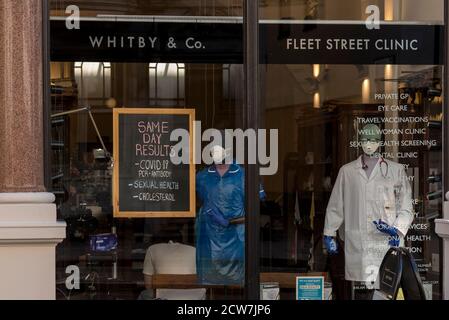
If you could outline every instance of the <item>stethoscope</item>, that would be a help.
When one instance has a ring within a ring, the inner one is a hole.
[[[389,172],[389,166],[388,164],[382,156],[380,156],[380,163],[379,163],[381,174],[386,180]],[[361,159],[362,163],[362,167],[364,170],[368,169],[368,166],[365,161],[365,154],[363,154]],[[383,164],[386,168],[384,172],[384,169]]]

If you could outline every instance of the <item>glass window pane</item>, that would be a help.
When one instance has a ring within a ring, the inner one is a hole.
[[[110,53],[120,48],[109,48],[94,55],[84,53],[72,62],[63,55],[83,51],[78,48],[68,48],[57,61],[51,61],[52,84],[52,150],[50,155],[52,166],[52,191],[57,195],[58,217],[67,222],[67,238],[57,249],[58,299],[107,299],[240,299],[244,297],[245,259],[245,235],[244,218],[245,196],[243,164],[234,163],[222,166],[200,160],[195,166],[196,188],[191,190],[196,196],[196,218],[118,218],[113,216],[113,169],[119,159],[110,159],[114,151],[113,110],[136,108],[147,110],[162,108],[174,112],[194,108],[198,135],[211,128],[223,130],[243,127],[243,68],[239,59],[230,65],[229,59],[211,61],[206,54],[193,64],[184,53],[164,61],[164,56],[146,56],[134,46],[135,51],[118,59],[106,59],[101,52]],[[60,18],[67,15],[66,6],[78,5],[81,17],[102,23],[110,18],[128,20],[135,28],[146,31],[147,22],[157,16],[164,26],[168,24],[178,31],[180,23],[201,26],[206,22],[217,25],[229,16],[242,20],[242,1],[129,1],[119,0],[101,1],[83,0],[67,1],[51,0],[51,21],[64,23]],[[73,265],[79,266],[81,274],[81,289],[69,291],[65,286],[66,268]],[[161,183],[156,179],[142,178],[132,182],[146,184]],[[156,145],[161,137],[154,134],[147,145]],[[128,143],[126,136],[120,147],[131,153],[136,150],[122,146]],[[116,31],[132,34],[135,30],[117,27]],[[145,129],[152,131],[151,116]],[[58,38],[52,45],[68,42]],[[237,43],[243,39],[242,34],[236,34]],[[209,141],[205,140],[198,148],[206,147]],[[211,207],[214,211],[214,218],[207,212]],[[117,38],[109,43],[119,44],[121,40]],[[229,41],[218,36],[214,41]],[[128,128],[130,141],[133,130]],[[81,20],[81,31],[86,20]],[[183,196],[189,191],[180,190]],[[230,225],[223,226],[220,221]],[[97,247],[102,240],[103,246]]]
[[[283,53],[290,61],[263,64],[260,95],[264,110],[263,126],[279,134],[279,167],[276,174],[263,177],[268,198],[261,208],[262,225],[261,280],[268,279],[280,286],[280,299],[304,298],[302,291],[294,288],[317,277],[324,277],[325,299],[347,300],[354,299],[371,299],[375,289],[386,292],[380,281],[386,275],[381,265],[391,247],[403,247],[413,257],[426,298],[432,300],[441,299],[441,240],[435,233],[435,218],[442,218],[443,132],[443,63],[423,63],[416,57],[400,64],[386,48],[372,47],[364,51],[343,46],[324,49],[327,53],[307,44],[301,47],[299,38],[294,56],[287,56],[288,45],[281,48],[279,44],[300,34],[307,38],[335,41],[344,29],[356,39],[375,34],[375,38],[382,34],[393,40],[399,38],[395,32],[404,26],[420,28],[427,24],[438,31],[443,22],[443,1],[432,1],[428,10],[422,10],[423,2],[415,1],[290,1],[260,1],[261,29],[273,31],[278,39],[264,39],[261,48],[270,58]],[[364,12],[369,4],[379,5],[380,30],[367,30],[363,23],[369,15]],[[437,37],[422,52],[431,53],[440,51],[439,41]],[[403,285],[397,299],[410,298],[410,289]],[[405,31],[399,33],[403,39],[414,36]],[[275,279],[268,276],[274,272],[282,273]],[[403,47],[399,55],[407,55],[407,48]],[[296,276],[305,278],[296,283]],[[368,60],[378,54],[378,60]],[[392,33],[385,33],[388,25]],[[345,55],[354,59],[341,59]],[[290,283],[283,281],[288,275]]]

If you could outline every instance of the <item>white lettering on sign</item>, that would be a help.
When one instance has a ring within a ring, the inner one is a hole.
[[[375,41],[371,41],[371,39],[365,38],[331,38],[327,39],[315,38],[287,38],[285,45],[286,50],[305,51],[313,51],[326,50],[330,51],[334,50],[341,51],[368,51],[372,49],[379,51],[415,51],[419,50],[419,41],[416,39],[392,39],[388,38],[384,39],[378,39]]]
[[[186,40],[186,47],[189,49],[203,49],[205,48],[202,42],[194,40],[196,39],[192,37],[191,37]]]

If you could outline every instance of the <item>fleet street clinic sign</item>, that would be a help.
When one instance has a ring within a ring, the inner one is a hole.
[[[142,108],[137,109],[127,108],[116,108],[113,115],[114,155],[113,190],[113,196],[114,218],[166,218],[195,217],[195,170],[193,146],[194,137],[193,126],[195,115],[195,109],[180,109]],[[178,143],[170,141],[170,134],[177,129],[185,129],[189,134],[189,163],[173,164],[171,160],[172,146]]]
[[[80,29],[67,30],[64,19],[53,18],[51,22],[51,61],[77,61],[202,63],[242,64],[244,52],[243,47],[243,27],[240,19],[233,22],[215,22],[211,20],[187,22],[166,21],[162,22],[142,21],[118,21],[97,19],[81,20]],[[364,23],[340,23],[329,21],[286,21],[282,23],[261,21],[259,29],[260,37],[260,63],[265,64],[379,64],[442,65],[444,61],[444,27],[440,25],[404,23],[389,23],[381,24],[379,29],[369,30]]]

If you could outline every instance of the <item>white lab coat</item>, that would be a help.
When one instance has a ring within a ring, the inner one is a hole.
[[[381,219],[390,225],[396,227],[401,235],[401,244],[414,218],[414,211],[412,201],[411,187],[403,166],[397,163],[387,160],[388,168],[387,172],[385,162],[380,169],[380,158],[368,179],[362,164],[361,157],[354,161],[345,165],[340,170],[327,207],[325,220],[324,235],[335,237],[338,229],[340,237],[344,240],[345,262],[345,279],[351,281],[376,281],[378,269],[389,247],[389,236],[377,230],[373,222]],[[386,174],[386,178],[381,174]]]

